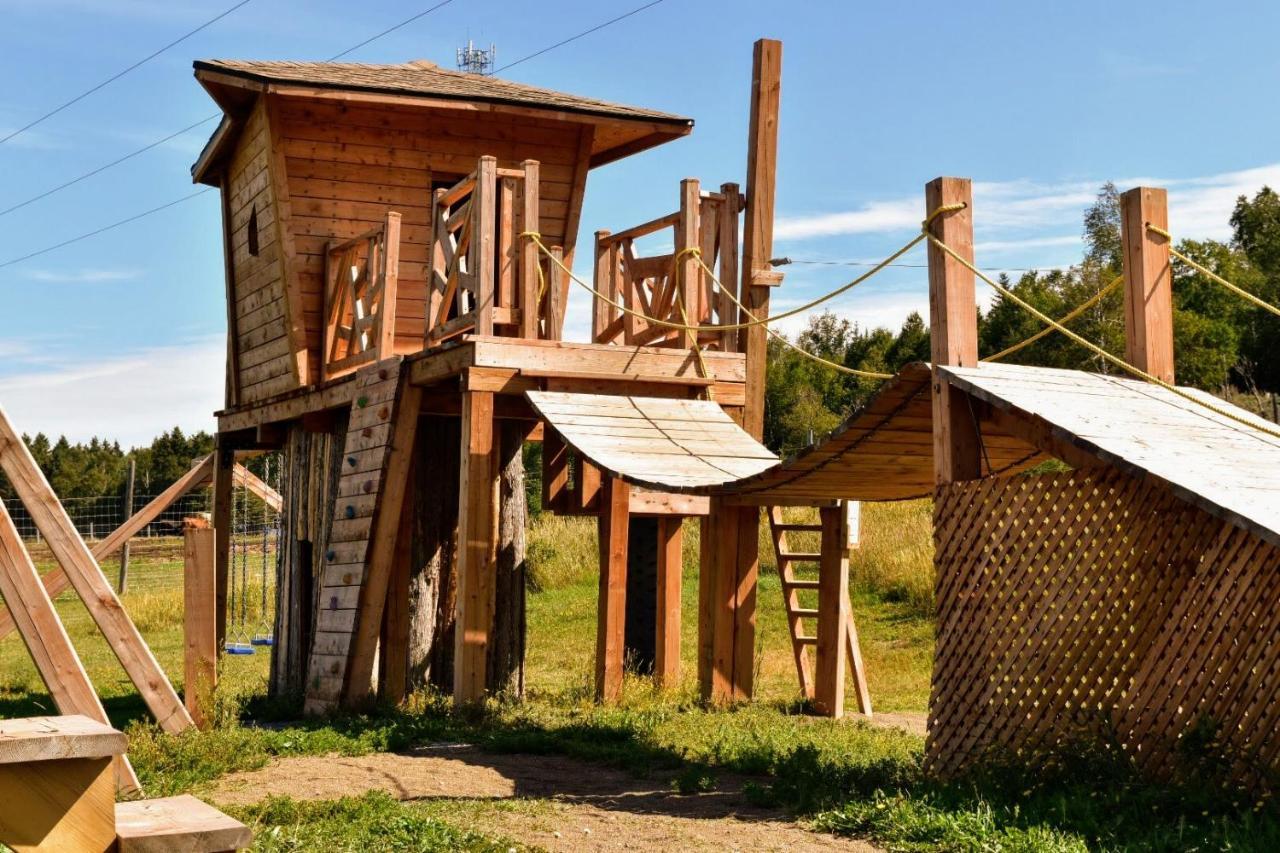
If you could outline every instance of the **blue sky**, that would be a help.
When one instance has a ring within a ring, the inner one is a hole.
[[[687,114],[698,121],[692,137],[596,171],[589,182],[581,232],[624,227],[675,208],[679,178],[696,175],[708,186],[743,179],[751,42],[762,35],[785,41],[776,253],[812,260],[878,260],[910,238],[921,216],[923,183],[942,173],[975,178],[978,263],[989,268],[1062,265],[1079,258],[1080,214],[1102,182],[1159,184],[1171,190],[1171,228],[1181,236],[1224,238],[1234,197],[1280,181],[1279,116],[1269,103],[1280,62],[1273,45],[1280,7],[1270,3],[995,3],[722,2],[667,0],[637,16],[513,68],[502,76],[548,87]],[[212,192],[115,231],[0,269],[5,331],[0,340],[0,401],[22,429],[140,443],[166,427],[209,428],[222,396],[224,311],[217,196]],[[216,111],[190,74],[195,57],[326,59],[433,3],[251,0],[246,6],[83,101],[0,147],[0,210],[126,153]],[[0,137],[233,5],[232,0],[0,0]],[[188,168],[213,125],[208,125],[0,220],[0,263],[191,193]],[[348,56],[348,60],[378,62],[425,58],[447,65],[467,38],[498,45],[500,66],[641,4],[639,0],[525,3],[455,0],[444,8]],[[926,302],[923,270],[895,269],[834,302],[837,311],[865,325],[894,324]],[[795,264],[774,303],[785,308],[853,276],[857,268]],[[579,291],[570,306],[570,336],[585,335],[587,306]]]

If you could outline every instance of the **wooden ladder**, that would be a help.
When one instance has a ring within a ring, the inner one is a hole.
[[[806,700],[814,700],[816,694],[815,661],[818,638],[817,623],[822,614],[832,609],[826,601],[819,600],[821,551],[796,551],[788,543],[788,533],[812,533],[824,542],[822,523],[791,523],[784,520],[782,506],[768,506],[767,510],[796,668],[800,686]],[[870,697],[856,629],[845,584],[843,591],[845,600],[843,608],[836,608],[835,612],[843,611],[845,615],[845,651],[854,679],[859,712],[869,717],[872,713]],[[801,592],[813,592],[814,606],[805,606],[801,600]],[[803,577],[797,573],[797,568],[809,568]],[[834,687],[842,696],[844,687],[842,683]],[[805,630],[807,621],[814,628],[810,633]],[[816,648],[814,657],[808,652],[811,647]]]

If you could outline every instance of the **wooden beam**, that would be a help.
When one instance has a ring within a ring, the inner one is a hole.
[[[364,702],[368,697],[373,677],[375,657],[381,632],[389,582],[398,540],[410,534],[410,529],[401,525],[402,511],[409,482],[415,436],[419,417],[421,388],[408,384],[406,371],[397,393],[392,425],[389,458],[384,462],[383,477],[373,521],[364,578],[361,584],[356,627],[344,689],[344,701],[349,707]]]
[[[759,507],[731,505],[722,498],[712,496],[708,516],[703,520],[699,585],[699,683],[703,701],[723,703],[749,699],[753,693],[757,583],[759,562],[758,545]]]
[[[1168,228],[1167,193],[1163,188],[1138,187],[1121,194],[1122,253],[1125,288],[1126,357],[1129,363],[1171,384],[1174,380],[1172,281],[1169,239],[1150,231],[1148,225],[1164,230]]]
[[[606,478],[601,486],[598,528],[600,559],[595,684],[597,701],[614,702],[620,698],[623,680],[625,636],[625,613],[628,546],[629,485],[619,478]]]
[[[681,622],[681,598],[683,567],[682,554],[682,517],[665,516],[658,519],[657,610],[656,608],[654,679],[658,687],[677,688],[680,682]]]
[[[540,272],[541,258],[537,245],[530,238],[518,238],[517,251],[519,258],[519,276],[521,316],[520,337],[533,339],[539,337],[540,287]],[[522,165],[525,179],[521,182],[520,215],[518,219],[522,231],[538,233],[540,227],[539,210],[540,188],[540,163],[535,160],[525,160]]]
[[[212,525],[217,532],[215,540],[215,599],[216,643],[222,649],[226,639],[228,578],[231,548],[234,470],[234,450],[225,434],[220,433],[216,438],[213,459]]]
[[[677,319],[689,325],[697,325],[700,315],[702,268],[692,251],[699,248],[701,229],[700,217],[701,207],[700,181],[693,178],[685,178],[680,183],[680,222],[676,229],[676,252],[678,258],[674,272],[678,279],[677,295],[684,307],[684,318],[677,315]],[[698,345],[696,332],[686,331],[681,333],[680,338],[686,348],[693,349]]]
[[[469,252],[470,258],[474,259],[475,287],[475,334],[491,336],[494,332],[494,310],[496,303],[496,272],[497,160],[491,156],[482,156],[477,167],[475,185],[470,203],[472,243]]]
[[[847,529],[844,509],[840,507],[819,509],[822,528],[820,552],[816,654],[816,678],[814,704],[820,714],[836,718],[843,717],[845,687],[848,616],[848,570]]]
[[[56,561],[68,575],[79,596],[146,704],[166,731],[176,733],[191,727],[192,721],[160,666],[122,606],[106,578],[17,432],[0,409],[0,467],[46,541]]]
[[[493,413],[494,396],[492,392],[467,391],[463,393],[459,510],[459,537],[455,623],[454,704],[463,705],[478,702],[484,696],[489,638],[493,620],[498,529],[499,465]]]
[[[755,284],[757,273],[772,271],[768,263],[773,250],[773,229],[776,189],[776,169],[782,50],[781,42],[762,38],[754,44],[747,159],[746,204],[744,221],[741,299],[755,317],[769,316],[771,288]],[[758,325],[742,330],[739,348],[747,357],[746,400],[743,415],[743,428],[759,441],[763,435],[764,399],[767,347],[766,327]]]
[[[123,543],[137,534],[174,502],[191,490],[207,483],[211,479],[213,468],[213,456],[209,455],[197,462],[189,471],[110,534],[94,544],[91,549],[94,559],[100,562],[122,547]],[[65,571],[56,566],[43,575],[42,582],[47,594],[51,599],[55,599],[71,586]],[[4,638],[14,627],[13,618],[7,613],[0,613],[0,639]]]
[[[64,715],[79,714],[109,726],[106,713],[70,640],[49,596],[40,582],[37,571],[4,504],[0,500],[0,592],[38,671],[58,711]],[[138,791],[138,781],[127,761],[122,758],[116,762],[117,785],[122,792]]]
[[[760,511],[759,507],[728,507],[724,508],[737,514],[738,541],[733,567],[733,632],[734,652],[732,676],[734,701],[748,701],[754,696],[755,645],[757,610],[757,593],[759,566],[759,531]]]
[[[216,620],[213,605],[215,598],[215,557],[216,531],[210,528],[184,530],[184,703],[197,727],[206,728],[211,724],[208,712],[217,682],[217,639]]]
[[[967,398],[937,373],[937,365],[972,367],[977,365],[977,315],[974,274],[960,262],[931,243],[928,248],[931,346],[934,367],[933,398],[934,461],[935,481],[940,484],[981,477],[981,446],[973,413],[967,403]],[[929,231],[967,261],[973,262],[972,188],[969,179],[939,177],[926,186],[926,210],[929,215],[948,205],[963,204],[964,208],[934,216]]]
[[[230,190],[228,177],[224,172],[219,178],[219,184],[223,237],[223,251],[227,322],[227,374],[225,386],[225,406],[229,409],[240,404],[240,390],[238,316],[236,309],[236,294],[234,268],[234,253],[232,242],[234,232],[230,207]]]
[[[5,764],[0,764],[0,796],[4,803],[4,814],[0,821],[0,842],[17,853],[34,853],[38,851],[99,851],[116,849],[114,794],[111,781],[111,760],[108,756]]]
[[[280,252],[281,280],[285,296],[285,321],[291,353],[291,368],[298,385],[305,385],[315,380],[311,373],[318,373],[310,363],[306,337],[306,323],[303,310],[301,275],[302,264],[298,260],[292,232],[288,224],[292,222],[289,183],[287,176],[285,150],[281,140],[282,121],[279,115],[277,97],[269,94],[261,97],[259,106],[264,109],[269,141],[268,173],[275,205],[274,216]]]
[[[411,616],[409,602],[412,568],[412,534],[414,522],[414,501],[405,496],[402,507],[385,607],[382,640],[379,650],[379,660],[382,671],[380,694],[381,700],[394,704],[401,704],[408,694],[408,677]],[[411,487],[414,475],[411,469],[405,488]]]

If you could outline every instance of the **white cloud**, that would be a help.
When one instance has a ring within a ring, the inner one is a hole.
[[[225,342],[221,336],[197,339],[181,345],[148,348],[114,358],[90,360],[68,357],[45,369],[29,370],[0,378],[0,402],[18,429],[28,433],[43,432],[50,435],[65,435],[74,441],[97,436],[119,441],[125,447],[145,444],[161,432],[177,425],[185,431],[214,430],[213,412],[223,405]]]
[[[141,272],[137,270],[107,269],[100,268],[85,268],[77,270],[32,270],[25,273],[26,277],[35,281],[47,283],[92,283],[113,282],[133,280],[139,277]]]
[[[918,199],[898,199],[872,202],[856,210],[803,216],[783,216],[775,218],[774,237],[779,240],[800,240],[818,237],[896,231],[919,226],[922,216],[921,212],[922,202]]]

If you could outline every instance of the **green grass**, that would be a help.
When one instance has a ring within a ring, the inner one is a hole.
[[[532,525],[530,555],[539,590],[530,596],[526,701],[456,714],[445,697],[420,693],[403,709],[378,709],[366,715],[252,726],[278,717],[280,707],[252,699],[265,687],[267,655],[225,659],[220,694],[222,726],[170,737],[146,722],[143,707],[79,604],[66,599],[57,604],[114,721],[129,728],[131,757],[150,796],[203,791],[222,774],[261,767],[277,756],[367,754],[441,741],[474,743],[489,751],[563,755],[648,776],[681,791],[707,790],[724,771],[759,777],[747,790],[753,802],[786,806],[819,830],[874,839],[893,850],[1280,850],[1280,818],[1271,802],[1243,801],[1206,774],[1185,785],[1152,786],[1108,752],[1081,747],[1051,770],[1028,776],[1015,766],[990,762],[980,775],[942,785],[922,773],[922,740],[902,732],[810,717],[801,713],[776,574],[767,543],[763,544],[758,613],[757,702],[724,709],[705,708],[696,699],[695,670],[697,525],[687,526],[683,604],[684,680],[675,690],[656,691],[646,679],[627,677],[620,703],[601,707],[590,701],[595,622],[594,534],[590,521],[543,518]],[[877,711],[924,711],[927,698],[932,647],[931,576],[927,503],[868,508],[864,543],[851,562],[852,598]],[[401,803],[373,794],[323,804],[276,799],[235,812],[255,827],[257,850],[504,850],[517,846],[467,830],[475,804]],[[142,590],[124,599],[167,672],[181,674],[181,610],[179,593]],[[52,708],[19,641],[0,643],[0,712],[8,716],[47,712]],[[520,808],[536,811],[540,803],[522,800]]]

